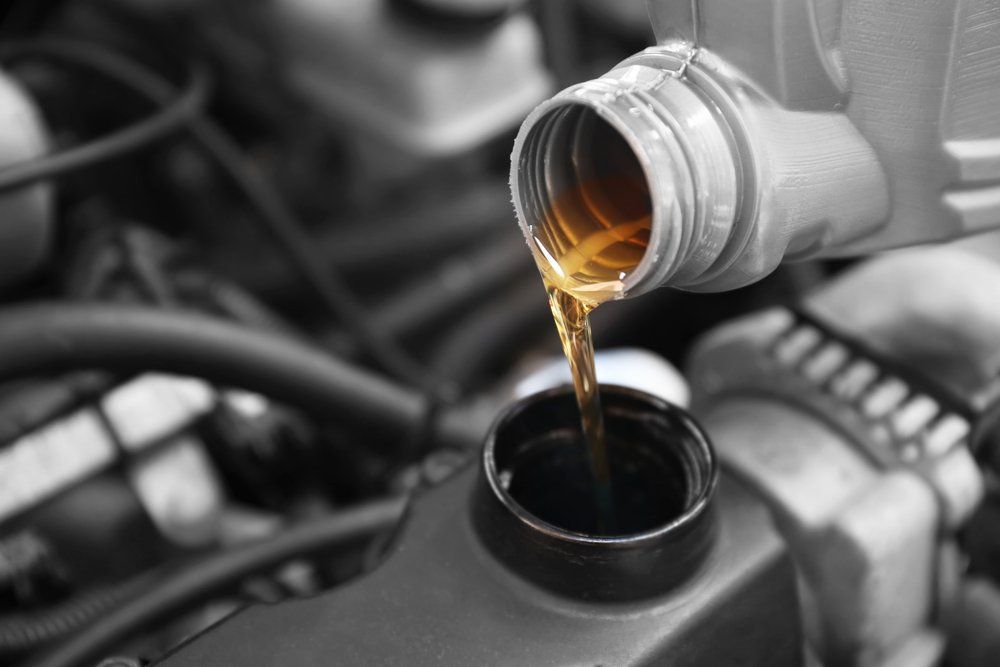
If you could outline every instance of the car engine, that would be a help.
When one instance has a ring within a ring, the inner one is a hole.
[[[13,0],[0,10],[0,666],[30,667],[252,665],[619,665],[846,667],[1000,666],[1000,2],[973,0]]]

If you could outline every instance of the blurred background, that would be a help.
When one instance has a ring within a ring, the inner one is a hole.
[[[514,219],[508,186],[509,156],[516,128],[534,106],[568,83],[592,77],[653,42],[642,0],[20,0],[0,10],[0,374],[0,665],[31,658],[84,628],[103,642],[85,652],[152,657],[248,601],[313,594],[370,568],[400,508],[382,501],[334,555],[320,560],[270,553],[217,581],[195,581],[101,635],[92,625],[156,580],[236,546],[279,533],[302,520],[339,516],[339,509],[406,493],[445,476],[475,452],[485,425],[527,375],[558,358],[558,343],[536,269]],[[714,324],[760,307],[793,301],[842,265],[812,262],[787,265],[754,286],[721,295],[695,296],[664,290],[602,308],[593,317],[598,348],[643,347],[680,366],[694,338]]]

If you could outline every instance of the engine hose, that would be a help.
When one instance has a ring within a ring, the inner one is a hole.
[[[101,587],[78,595],[40,610],[0,615],[0,656],[12,657],[22,655],[66,637],[121,603],[139,590],[137,580],[122,585]]]
[[[139,121],[107,135],[52,154],[0,168],[0,193],[11,191],[39,181],[57,177],[128,155],[176,134],[187,127],[192,119],[199,115],[207,97],[209,85],[207,73],[201,67],[194,67],[185,90],[169,102],[165,100],[162,109]]]
[[[200,302],[230,318],[256,328],[297,339],[302,339],[303,335],[289,322],[260,301],[252,294],[234,282],[205,272],[188,270],[176,272],[172,277],[171,281],[174,287],[189,300]]]
[[[525,252],[523,239],[505,235],[490,239],[465,255],[447,261],[424,276],[419,277],[385,301],[371,309],[371,321],[377,327],[397,337],[411,335],[420,330],[429,331],[436,324],[443,325],[484,294],[491,294],[511,281],[527,273],[530,277],[535,275],[529,253]],[[348,333],[339,331],[326,338],[332,348],[349,355],[356,353],[357,349]],[[539,296],[539,303],[544,303],[544,298]]]
[[[443,400],[442,390],[437,381],[403,349],[382,331],[369,323],[366,309],[343,280],[316,250],[314,240],[307,234],[294,211],[269,181],[248,164],[240,148],[221,128],[202,115],[192,115],[185,125],[189,134],[229,178],[255,212],[253,218],[281,251],[321,303],[351,332],[358,344],[382,370],[424,391],[436,400]],[[34,42],[18,42],[4,45],[2,55],[7,60],[33,57],[57,60],[90,70],[129,87],[138,95],[156,104],[169,104],[177,95],[175,86],[158,74],[114,52],[93,44],[69,41],[49,40]]]
[[[378,326],[402,335],[451,315],[484,294],[489,294],[506,283],[526,274],[532,276],[534,267],[529,253],[525,252],[523,239],[507,235],[491,238],[473,251],[443,264],[431,274],[415,282],[372,311],[372,321]]]
[[[948,639],[946,654],[946,664],[956,667],[988,667],[995,666],[1000,655],[1000,591],[994,581],[978,577],[971,577],[964,582],[957,596],[957,601],[947,628]]]
[[[432,366],[440,374],[464,386],[468,385],[505,355],[525,344],[533,330],[544,331],[545,321],[551,321],[542,289],[536,275],[529,274],[527,278],[515,283],[499,297],[478,309],[452,327],[448,334],[440,340],[432,357]]]
[[[196,560],[174,573],[161,576],[146,590],[131,597],[37,660],[28,663],[30,667],[74,667],[97,661],[134,633],[152,628],[214,596],[226,593],[248,576],[271,570],[289,559],[316,556],[359,543],[396,526],[407,508],[407,498],[386,498],[343,510],[328,517],[313,520],[256,543],[231,549]]]
[[[408,443],[424,435],[432,409],[425,395],[340,360],[300,342],[204,316],[131,305],[89,304],[70,305],[61,303],[19,306],[0,311],[0,382],[81,370],[101,370],[124,373],[156,371],[202,378],[215,384],[242,388],[307,411],[322,419],[343,421]]]

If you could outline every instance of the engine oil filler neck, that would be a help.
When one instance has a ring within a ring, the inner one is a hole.
[[[718,475],[717,460],[704,433],[685,411],[649,394],[618,386],[602,386],[608,450],[613,472],[614,512],[610,523],[597,520],[599,501],[579,431],[579,414],[572,389],[565,386],[530,396],[510,406],[497,420],[486,439],[474,505],[474,523],[481,540],[493,554],[519,575],[560,594],[594,600],[632,600],[664,593],[692,575],[704,561],[714,537],[714,521],[710,505]]]

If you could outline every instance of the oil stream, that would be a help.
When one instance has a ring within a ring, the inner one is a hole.
[[[594,114],[587,112],[577,115],[573,135],[576,148],[564,163],[550,167],[559,170],[566,187],[552,197],[541,218],[530,223],[534,255],[546,289],[552,313],[570,369],[581,418],[581,430],[595,487],[599,516],[596,523],[606,530],[614,529],[615,496],[628,490],[614,488],[615,472],[611,466],[594,361],[594,349],[588,315],[598,305],[622,295],[625,279],[641,260],[648,244],[652,218],[652,205],[645,175],[633,151],[617,132]]]

